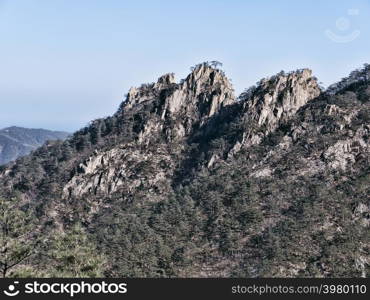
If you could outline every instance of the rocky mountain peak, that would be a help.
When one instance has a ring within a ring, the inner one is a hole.
[[[313,99],[317,97],[321,94],[321,90],[317,82],[316,78],[312,76],[312,71],[308,69],[303,69],[288,73],[281,72],[276,75],[269,78],[263,79],[259,82],[257,87],[253,87],[249,92],[245,93],[243,106],[248,124],[252,125],[251,127],[264,128],[257,133],[251,130],[247,135],[249,143],[253,144],[259,142],[261,138],[274,130],[281,124],[285,122],[290,118],[303,106]]]
[[[44,270],[46,275],[55,276],[54,265],[62,266],[47,253],[56,253],[51,241],[60,233],[67,237],[73,225],[81,223],[87,234],[77,240],[90,240],[92,244],[85,247],[102,254],[101,273],[114,277],[126,276],[133,277],[307,277],[369,277],[370,175],[370,81],[363,69],[357,72],[355,83],[351,78],[343,79],[339,93],[322,93],[310,70],[305,69],[287,74],[283,72],[261,81],[235,101],[230,83],[216,63],[197,65],[183,81],[176,83],[173,74],[166,74],[153,83],[130,89],[125,102],[114,116],[96,120],[63,142],[49,143],[8,165],[0,167],[0,197],[3,203],[14,198],[7,207],[22,212],[30,211],[33,215],[29,223],[34,225],[34,242],[45,241],[33,256],[23,261],[17,274],[44,275],[30,271]],[[9,136],[9,127],[2,136]]]
[[[156,85],[155,83],[155,88],[160,89],[165,88],[173,84],[176,84],[175,78],[175,74],[173,73],[167,73],[158,78]]]
[[[182,112],[186,114],[192,113],[203,119],[211,116],[223,106],[233,103],[235,99],[232,86],[230,82],[225,75],[224,72],[205,63],[203,63],[193,68],[191,73],[179,84],[174,92],[167,100],[167,109],[169,113],[175,113]]]
[[[145,101],[152,100],[159,97],[161,91],[166,90],[165,94],[165,106],[169,113],[174,113],[178,112],[183,108],[192,105],[202,109],[201,114],[205,113],[206,115],[210,116],[223,106],[232,103],[235,99],[232,85],[225,75],[223,71],[217,68],[213,67],[207,63],[202,63],[192,68],[192,72],[183,80],[179,83],[176,83],[174,73],[170,73],[160,76],[156,83],[144,84],[137,88],[131,87],[125,100],[121,105],[121,109],[128,109]]]
[[[266,79],[261,80],[258,87],[253,94],[251,98],[246,101],[245,106],[248,111],[252,112],[260,125],[266,121],[268,122],[277,118],[288,116],[295,113],[298,109],[317,96],[321,93],[321,91],[316,80],[312,75],[312,71],[308,69],[304,69],[293,72],[287,74],[281,73]]]
[[[235,101],[234,91],[230,82],[225,75],[223,71],[207,63],[203,63],[194,67],[189,75],[179,83],[175,83],[175,78],[173,73],[169,73],[159,77],[156,83],[144,84],[137,88],[131,88],[128,93],[126,99],[122,104],[118,114],[126,112],[144,113],[150,105],[152,108],[149,117],[141,124],[143,129],[139,134],[140,141],[148,140],[145,138],[152,136],[154,132],[165,132],[166,137],[170,139],[183,137],[189,134],[193,130],[194,126],[200,126],[205,123],[207,119],[211,117],[225,106],[231,104]]]
[[[224,88],[233,91],[232,85],[222,70],[211,66],[207,63],[202,63],[192,68],[192,72],[189,74],[184,82],[184,87],[188,88],[197,93],[201,92],[204,87],[215,87]]]

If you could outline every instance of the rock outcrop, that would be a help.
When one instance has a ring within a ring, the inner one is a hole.
[[[150,135],[159,130],[166,130],[166,136],[170,139],[182,138],[190,133],[194,127],[198,127],[204,124],[207,120],[224,107],[231,104],[235,101],[234,93],[231,84],[222,71],[211,67],[207,64],[200,64],[195,67],[189,76],[180,83],[175,83],[174,77],[173,73],[161,76],[156,83],[143,85],[138,88],[131,88],[126,99],[122,104],[119,113],[124,113],[130,110],[142,109],[139,105],[151,103],[155,104],[155,116],[161,119],[153,118],[147,121],[140,135],[142,141],[144,141],[144,137]]]
[[[222,71],[210,64],[205,63],[196,66],[186,78],[178,83],[172,73],[163,75],[154,83],[131,88],[116,114],[107,118],[95,120],[63,142],[48,143],[26,156],[0,169],[0,197],[20,197],[19,206],[25,210],[34,209],[41,232],[59,231],[81,222],[100,251],[108,257],[105,272],[108,276],[157,277],[295,277],[365,277],[369,275],[369,263],[370,151],[370,86],[367,70],[360,72],[360,81],[350,79],[337,91],[322,91],[311,71],[306,69],[284,73],[265,79],[236,99],[230,82]],[[47,268],[44,263],[36,260],[27,263]]]
[[[206,64],[197,65],[188,77],[179,84],[175,82],[174,73],[162,75],[156,83],[143,85],[138,88],[131,88],[126,98],[117,114],[120,119],[136,113],[146,112],[146,116],[141,116],[141,128],[137,134],[137,140],[127,145],[121,145],[112,150],[104,151],[99,154],[95,153],[78,166],[81,172],[77,172],[63,188],[63,198],[80,197],[86,194],[100,194],[108,195],[116,192],[120,189],[126,191],[127,196],[135,192],[138,187],[144,188],[148,191],[153,190],[160,191],[163,184],[162,180],[169,182],[174,170],[175,163],[171,156],[175,149],[168,150],[165,145],[158,143],[158,139],[161,135],[167,142],[178,143],[180,152],[184,147],[179,143],[224,107],[235,102],[231,84],[222,71],[211,67]],[[134,176],[138,169],[138,165],[147,162],[147,167],[157,171],[141,176]],[[148,144],[157,143],[156,149],[149,149]],[[144,107],[152,107],[149,111]]]
[[[250,145],[259,143],[263,137],[271,133],[280,125],[288,120],[303,106],[313,99],[317,97],[321,94],[321,90],[316,80],[312,75],[312,71],[308,69],[305,69],[287,74],[283,73],[261,81],[258,88],[247,98],[244,101],[243,109],[245,112],[245,118],[250,128],[245,132],[242,144]]]

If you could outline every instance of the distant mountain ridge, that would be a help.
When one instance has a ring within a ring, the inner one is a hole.
[[[33,150],[44,144],[48,140],[63,140],[70,134],[66,132],[45,130],[46,129],[32,129],[14,126],[0,129],[0,165],[5,164],[11,161],[15,160],[20,157],[29,154]]]

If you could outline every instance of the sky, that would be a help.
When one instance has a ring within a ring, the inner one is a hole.
[[[325,87],[339,80],[353,70],[370,61],[370,0],[328,0],[324,1],[264,0],[198,0],[176,1],[138,0],[132,1],[104,0],[0,0],[0,128],[14,125],[35,128],[74,131],[88,124],[90,120],[114,114],[130,87],[154,81],[164,73],[174,72],[178,81],[187,75],[191,66],[204,61],[221,60],[227,76],[231,79],[237,94],[264,77],[272,75],[282,70],[289,71],[306,67],[313,69],[314,74]]]

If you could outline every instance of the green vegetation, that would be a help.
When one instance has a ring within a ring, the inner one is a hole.
[[[49,247],[45,252],[47,256],[46,261],[50,262],[50,267],[45,268],[48,270],[48,276],[55,277],[70,278],[103,277],[105,258],[100,254],[97,251],[94,244],[89,239],[84,229],[78,223],[65,232],[57,233],[50,238]]]
[[[14,198],[7,200],[0,198],[0,266],[1,276],[4,278],[11,274],[14,269],[26,262],[31,256],[35,255],[38,244],[37,238],[35,236],[35,227],[34,220],[28,212],[26,208],[22,209],[18,208],[18,201]]]
[[[270,132],[256,121],[256,112],[246,111],[246,102],[252,97],[263,99],[285,73],[280,74],[248,90],[235,102],[222,108],[218,113],[208,118],[201,116],[195,100],[206,104],[219,94],[219,87],[212,89],[213,77],[200,86],[190,86],[186,105],[173,115],[166,111],[166,100],[181,87],[176,84],[157,90],[155,84],[145,85],[140,91],[143,101],[129,107],[125,102],[114,116],[94,121],[65,141],[51,142],[0,170],[1,210],[0,220],[2,228],[0,261],[2,276],[25,277],[34,276],[49,277],[277,277],[369,277],[370,246],[369,225],[370,190],[369,119],[370,111],[368,65],[364,70],[348,79],[334,92],[334,87],[300,108],[295,115]],[[240,146],[250,133],[261,133],[261,142]],[[211,62],[194,67],[219,68],[219,62]],[[16,192],[20,194],[18,200],[11,197]],[[197,99],[192,98],[198,89]]]

